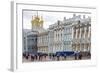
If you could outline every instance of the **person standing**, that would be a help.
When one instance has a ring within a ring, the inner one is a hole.
[[[75,60],[77,60],[77,53],[75,53]]]

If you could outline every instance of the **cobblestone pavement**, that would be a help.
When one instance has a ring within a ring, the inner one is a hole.
[[[67,60],[65,61],[70,60],[75,60],[75,57],[71,56],[73,57],[69,57],[63,58],[65,57],[59,57],[59,59],[56,57],[52,58],[54,57],[51,58],[47,56],[48,57],[42,57],[42,59],[38,60],[40,59],[35,60],[37,59],[31,60],[30,56],[28,59],[24,58],[22,59],[24,63],[25,62],[37,62],[50,61],[63,61]],[[82,60],[87,60],[92,58],[89,57],[82,57],[81,61]],[[79,60],[81,59],[76,59]]]

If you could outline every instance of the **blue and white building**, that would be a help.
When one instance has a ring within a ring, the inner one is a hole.
[[[48,49],[50,53],[53,53],[67,51],[72,51],[73,50],[72,47],[72,25],[69,20],[72,20],[70,19],[66,19],[65,16],[63,21],[59,21],[56,23],[52,25],[50,25],[49,30],[49,36],[48,34],[49,38],[49,45],[48,43],[49,48]]]
[[[36,53],[37,53],[37,36],[38,32],[36,31],[32,31],[28,29],[24,29],[23,32],[23,41],[24,39],[23,44],[23,52]]]
[[[60,20],[59,20],[55,23],[49,26],[49,28],[47,30],[43,29],[43,20],[38,17],[38,16],[33,19],[32,20],[32,30],[31,30],[27,32],[25,30],[24,35],[24,48],[23,52],[26,51],[32,51],[46,53],[54,53],[58,52],[71,51],[90,51],[91,49],[91,19],[90,17],[86,18],[85,17],[84,15],[82,19],[80,15],[76,16],[77,15],[73,14],[73,17],[68,19],[67,20],[65,16],[62,21]]]

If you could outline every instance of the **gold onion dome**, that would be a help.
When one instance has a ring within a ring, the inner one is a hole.
[[[44,23],[43,18],[41,15],[41,19],[38,15],[33,17],[32,15],[32,21],[31,19],[32,27],[36,26],[38,27],[42,26],[41,27],[43,26],[43,21]]]

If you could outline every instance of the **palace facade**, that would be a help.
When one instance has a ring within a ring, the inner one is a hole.
[[[23,52],[27,52],[28,51],[30,53],[37,53],[38,52],[37,48],[38,50],[37,45],[37,36],[38,32],[37,31],[33,31],[26,29],[24,29],[23,32],[23,45],[24,49],[23,47]]]
[[[47,53],[48,53],[48,31],[44,31],[46,32],[43,32],[39,34],[38,35],[37,39],[39,40],[37,40],[38,52]]]
[[[85,51],[89,51],[90,53],[91,49],[91,18],[89,17],[86,18],[84,15],[83,18],[79,15],[77,17],[74,13],[73,16],[73,17],[68,19],[67,20],[65,16],[62,21],[60,20],[59,20],[55,23],[49,26],[49,28],[47,30],[43,28],[43,22],[44,22],[42,17],[39,17],[38,15],[34,17],[32,17],[32,22],[31,20],[32,26],[32,30],[31,28],[30,32],[26,33],[27,32],[25,31],[26,35],[24,35],[24,44],[23,42],[24,47],[24,51],[29,51],[31,47],[31,51],[35,51],[36,54],[36,52],[49,53],[53,53],[67,51],[78,51],[76,52]],[[28,41],[31,40],[31,42]],[[22,29],[24,30],[26,29]]]
[[[48,47],[50,53],[53,53],[65,51],[72,51],[72,28],[70,27],[72,27],[71,23],[67,22],[66,18],[64,16],[64,20],[63,21],[59,21],[56,23],[52,25],[50,25],[49,30],[49,36],[48,34],[49,38],[49,43],[48,41],[49,45],[49,49]]]
[[[91,49],[91,18],[90,17],[86,18],[85,19],[85,15],[82,20],[81,17],[79,20],[75,21],[76,22],[72,24],[72,31],[73,29],[72,33],[74,34],[72,34],[73,38],[72,43],[72,47],[74,51],[90,51]]]

